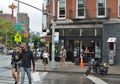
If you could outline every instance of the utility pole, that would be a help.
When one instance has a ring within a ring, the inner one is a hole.
[[[52,55],[51,68],[54,69],[56,68],[55,55],[55,46],[54,39],[55,27],[55,0],[52,0],[53,2],[52,10],[53,8],[52,12],[53,14],[52,19],[53,17],[52,22]]]
[[[16,22],[18,25],[19,21],[19,16],[18,18],[19,12],[19,2],[18,0],[17,12]],[[17,29],[17,33],[18,35],[18,31]],[[19,42],[15,43],[18,44],[18,43]]]

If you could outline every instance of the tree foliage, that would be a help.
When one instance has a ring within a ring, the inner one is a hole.
[[[6,44],[6,39],[7,39],[7,44],[8,46],[12,46],[14,43],[14,36],[16,32],[16,31],[13,30],[13,26],[11,22],[1,19],[0,20],[0,43],[2,43]],[[6,37],[7,37],[7,38],[6,38]]]

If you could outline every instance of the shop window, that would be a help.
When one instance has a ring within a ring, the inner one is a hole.
[[[102,28],[98,28],[97,31],[97,36],[102,36]]]
[[[67,36],[79,36],[80,30],[81,29],[65,29],[64,31],[64,35]]]
[[[95,29],[82,29],[82,36],[95,36]]]

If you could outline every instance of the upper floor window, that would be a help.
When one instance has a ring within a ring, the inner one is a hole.
[[[105,17],[106,15],[106,0],[97,0],[97,16],[100,17]]]
[[[66,11],[66,1],[65,0],[61,0],[59,1],[58,2],[58,19],[65,19]]]
[[[118,16],[120,16],[120,0],[118,0]]]
[[[84,0],[77,0],[76,5],[77,3],[76,7],[77,5],[76,10],[77,8],[76,12],[76,16],[82,18],[86,17],[85,16],[85,7]]]

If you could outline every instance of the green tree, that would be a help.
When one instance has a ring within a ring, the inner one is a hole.
[[[14,36],[16,32],[16,31],[13,30],[13,26],[11,22],[1,19],[0,20],[0,43],[2,43],[6,44],[6,35],[7,37],[7,46],[12,46],[14,43]]]

